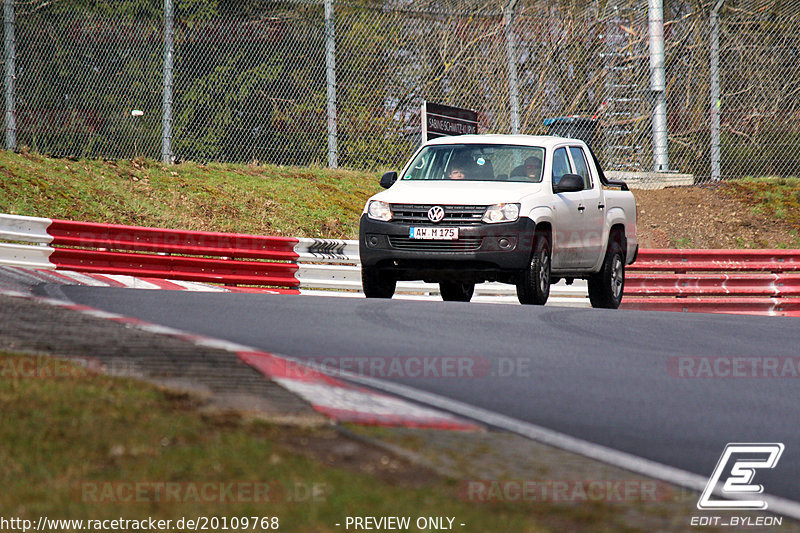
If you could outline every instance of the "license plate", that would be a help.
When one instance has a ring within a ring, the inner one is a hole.
[[[409,237],[413,239],[444,240],[458,240],[458,228],[436,227],[411,227],[410,230]]]

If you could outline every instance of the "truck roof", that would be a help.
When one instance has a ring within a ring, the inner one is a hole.
[[[470,144],[501,144],[524,145],[538,146],[548,148],[566,141],[573,141],[579,143],[584,143],[581,140],[547,135],[543,136],[521,135],[489,134],[483,135],[466,135],[441,137],[428,141],[426,145]]]

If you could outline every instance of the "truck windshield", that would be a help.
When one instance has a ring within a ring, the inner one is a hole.
[[[544,148],[527,146],[484,144],[454,144],[429,146],[423,149],[416,157],[401,180],[447,180],[528,182],[537,183],[542,181],[542,171],[545,152]]]

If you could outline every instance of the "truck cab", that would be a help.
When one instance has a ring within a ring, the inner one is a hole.
[[[381,185],[388,189],[368,199],[361,217],[359,237],[363,287],[366,297],[392,297],[397,280],[421,280],[439,284],[443,300],[470,301],[476,283],[491,281],[514,284],[521,304],[543,304],[548,300],[550,284],[562,279],[587,278],[592,306],[617,308],[622,300],[625,265],[634,262],[637,253],[635,200],[625,184],[607,180],[589,147],[581,140],[547,136],[469,135],[435,139],[423,145],[399,173],[387,172],[381,179]]]

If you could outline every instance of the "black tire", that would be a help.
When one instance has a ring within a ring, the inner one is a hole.
[[[446,301],[469,302],[471,299],[474,293],[475,284],[449,281],[444,281],[439,283],[440,291],[443,300]]]
[[[525,270],[516,286],[518,298],[521,304],[528,305],[544,305],[549,298],[551,279],[551,248],[549,238],[541,234],[536,236],[534,250],[529,267]]]
[[[388,275],[375,268],[367,267],[362,267],[362,285],[364,294],[368,298],[382,298],[387,299],[392,298],[396,288],[396,280]]]
[[[617,309],[620,305],[623,297],[625,277],[625,255],[619,242],[613,240],[609,244],[600,272],[589,277],[588,282],[588,293],[592,307],[599,308]]]

